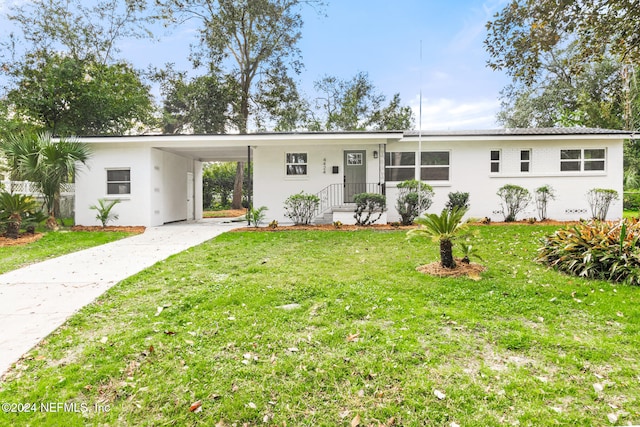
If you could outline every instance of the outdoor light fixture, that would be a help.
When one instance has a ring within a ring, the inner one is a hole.
[[[378,158],[378,151],[373,151],[373,158],[376,159]]]

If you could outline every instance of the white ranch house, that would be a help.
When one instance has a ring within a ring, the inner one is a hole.
[[[408,179],[420,179],[434,187],[435,197],[430,212],[439,212],[445,205],[449,192],[469,192],[471,206],[468,216],[503,221],[497,190],[505,184],[519,185],[531,191],[543,185],[552,185],[557,197],[548,206],[549,219],[574,220],[591,216],[586,194],[592,188],[614,189],[622,196],[623,174],[623,141],[631,137],[627,131],[575,128],[551,128],[547,129],[508,129],[477,131],[418,132],[414,131],[312,133],[275,133],[240,135],[162,135],[79,138],[92,146],[94,153],[86,167],[82,167],[76,179],[75,223],[81,225],[98,225],[94,211],[88,208],[101,198],[122,200],[113,210],[119,215],[118,225],[156,226],[170,222],[202,218],[202,164],[211,161],[253,161],[252,205],[268,207],[267,218],[283,224],[290,222],[284,211],[284,200],[301,191],[317,195],[322,199],[316,222],[341,221],[345,223],[353,222],[352,195],[362,192],[377,192],[387,194],[387,211],[380,221],[398,221],[399,216],[395,208],[398,182]],[[608,218],[615,219],[622,217],[622,200],[612,203]],[[532,202],[520,218],[536,217],[536,205]]]

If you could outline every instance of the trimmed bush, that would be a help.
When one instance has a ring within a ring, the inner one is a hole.
[[[556,231],[553,235],[544,238],[544,246],[539,249],[537,261],[564,272],[582,277],[628,283],[634,285],[640,285],[640,221],[636,219],[625,219],[618,222],[591,221]]]
[[[416,180],[406,180],[397,185],[399,193],[396,205],[397,210],[402,219],[401,221],[403,225],[411,225],[416,217],[427,210],[431,206],[434,193],[433,188],[429,185]]]
[[[606,218],[611,202],[619,198],[617,190],[609,189],[593,188],[587,194],[587,199],[591,209],[592,218],[604,221]]]
[[[497,195],[502,199],[502,211],[505,222],[511,222],[516,221],[517,214],[523,211],[527,206],[530,200],[530,195],[529,191],[522,187],[510,184],[506,184],[498,190]]]
[[[449,192],[448,195],[448,200],[446,204],[445,203],[445,208],[451,211],[455,209],[466,210],[470,209],[469,196],[469,192]]]
[[[361,193],[354,196],[354,201],[356,204],[356,209],[354,217],[357,225],[370,225],[377,221],[382,215],[386,206],[386,198],[384,195],[375,193]],[[378,214],[375,218],[371,218],[377,213]]]
[[[544,185],[535,189],[535,200],[539,218],[541,220],[547,219],[547,210],[548,202],[555,199],[555,192],[553,188],[549,185]]]
[[[305,225],[310,224],[315,215],[320,202],[319,196],[302,192],[297,194],[293,195],[286,199],[285,204],[285,216],[289,218],[297,225]]]

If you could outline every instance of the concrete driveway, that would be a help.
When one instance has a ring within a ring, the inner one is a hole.
[[[204,242],[232,229],[242,227],[245,223],[227,223],[220,220],[203,220],[195,222],[178,223],[149,228],[142,234],[45,261],[0,275],[0,324],[2,328],[0,335],[0,377],[24,354],[63,323],[70,316],[122,280],[139,272],[168,257]]]

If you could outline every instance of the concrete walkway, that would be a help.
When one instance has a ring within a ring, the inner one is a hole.
[[[84,306],[90,303],[115,284],[172,255],[197,245],[231,229],[242,227],[246,223],[226,223],[220,220],[203,220],[195,222],[179,223],[149,228],[142,234],[45,261],[0,275],[0,377],[24,354],[61,325],[69,317]]]

